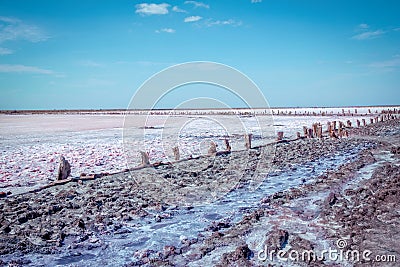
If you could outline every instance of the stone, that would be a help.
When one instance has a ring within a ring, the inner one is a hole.
[[[253,266],[249,261],[249,259],[253,256],[253,252],[249,249],[247,244],[245,244],[237,247],[236,247],[235,251],[228,253],[224,253],[219,264],[215,266]]]
[[[176,250],[175,246],[170,246],[168,245],[164,247],[163,254],[165,258],[169,258],[168,257],[173,255],[176,254]]]
[[[289,235],[288,231],[280,229],[276,229],[276,230],[269,234],[265,244],[266,245],[273,250],[275,250],[275,251],[284,249],[288,242]]]
[[[331,206],[333,206],[338,200],[338,199],[335,193],[331,192],[326,200],[326,203],[330,205]]]

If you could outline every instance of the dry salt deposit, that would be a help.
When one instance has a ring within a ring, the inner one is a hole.
[[[145,115],[149,113],[144,111],[139,115],[129,115],[129,121],[136,130],[129,137],[129,142],[138,148],[126,161],[123,139],[124,111],[112,116],[109,112],[87,112],[82,114],[66,113],[0,115],[0,137],[1,141],[0,174],[0,188],[14,192],[22,191],[26,187],[35,187],[49,182],[55,179],[58,165],[59,156],[63,154],[72,166],[72,176],[78,176],[82,173],[115,173],[140,163],[139,146],[147,151],[152,162],[159,161],[171,161],[172,146],[179,145],[182,157],[196,156],[207,153],[208,143],[212,141],[216,142],[219,150],[223,148],[225,136],[229,133],[233,150],[243,150],[243,135],[246,131],[254,134],[254,145],[264,144],[274,140],[276,131],[283,131],[286,138],[294,138],[297,132],[301,132],[303,126],[309,126],[316,122],[320,122],[326,131],[326,122],[336,120],[345,121],[350,120],[354,126],[357,120],[373,118],[379,112],[393,107],[367,107],[363,108],[307,108],[275,109],[271,110],[275,115],[265,122],[262,139],[258,131],[257,117],[245,116],[240,117],[231,115],[216,115],[225,112],[221,110],[180,111],[178,115]],[[143,118],[148,118],[146,126],[155,127],[150,129],[141,129]],[[265,110],[253,110],[259,118],[263,118]],[[247,110],[234,110],[235,113],[248,112]],[[295,114],[310,114],[310,116],[300,116]],[[182,129],[182,122],[188,122]],[[191,114],[202,114],[196,116]]]

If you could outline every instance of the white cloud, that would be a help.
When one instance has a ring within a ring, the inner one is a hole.
[[[194,5],[195,8],[199,8],[198,7],[209,9],[210,7],[210,6],[202,2],[192,1],[185,1],[184,4],[190,4]]]
[[[157,4],[151,3],[143,3],[135,5],[136,9],[135,13],[137,13],[143,15],[161,15],[168,14],[168,8],[170,5],[166,3]]]
[[[358,25],[358,28],[361,29],[368,29],[369,27],[369,25],[364,23],[362,23]]]
[[[395,31],[400,31],[400,27],[398,28],[392,29]]]
[[[30,25],[25,23],[20,20],[15,18],[5,17],[0,16],[0,43],[7,41],[24,40],[32,42],[39,42],[47,40],[50,37],[44,33],[40,28],[34,25]]]
[[[200,20],[203,18],[200,16],[188,16],[190,17],[186,17],[184,20],[184,22],[195,22]]]
[[[175,29],[169,28],[162,28],[164,29],[156,30],[156,33],[163,33],[161,32],[170,33],[175,33],[176,31]]]
[[[362,40],[374,39],[379,37],[386,33],[385,32],[381,30],[377,30],[375,31],[366,31],[359,34],[354,35],[351,39]]]
[[[362,24],[357,25],[354,31],[355,31],[355,35],[354,35],[350,38],[357,40],[363,40],[374,39],[379,37],[388,32],[380,29],[376,29],[376,30],[371,29],[370,25],[369,25],[365,23],[360,23]]]
[[[251,0],[251,3],[260,3],[263,1],[261,0]]]
[[[14,51],[7,48],[0,47],[0,55],[6,55],[13,54]]]
[[[205,25],[209,27],[214,26],[221,26],[226,25],[237,26],[241,26],[242,24],[242,22],[240,21],[236,21],[232,19],[224,20],[216,20],[210,19],[206,21]]]
[[[187,11],[178,7],[179,6],[174,6],[172,9],[172,11],[180,13],[187,13]]]
[[[40,68],[32,66],[20,65],[0,64],[0,72],[11,73],[25,73],[44,74],[55,74],[55,72],[51,70],[45,69]]]
[[[400,67],[400,56],[398,55],[397,55],[392,58],[393,59],[377,62],[376,62],[369,64],[370,67],[386,69],[387,68],[391,68]]]

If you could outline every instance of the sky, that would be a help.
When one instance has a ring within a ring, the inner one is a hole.
[[[362,0],[206,0],[202,1],[140,0],[99,1],[95,0],[0,0],[0,109],[101,109],[126,108],[134,94],[149,77],[172,65],[194,61],[210,61],[228,65],[248,76],[261,90],[271,107],[306,107],[372,105],[400,105],[400,0]],[[226,92],[205,85],[183,87],[174,96],[165,98],[161,107],[169,108],[195,97],[215,97],[226,101],[229,106],[242,105]]]

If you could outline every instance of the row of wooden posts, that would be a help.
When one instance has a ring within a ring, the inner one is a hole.
[[[348,129],[353,127],[351,121],[347,119],[346,123],[341,121],[337,121],[327,122],[327,132],[329,137],[333,138],[337,138],[348,137],[349,135]],[[322,127],[321,123],[313,123],[311,129],[303,125],[303,137],[300,132],[297,132],[297,138],[312,138],[316,137],[319,138],[323,138],[323,134]],[[370,124],[387,121],[389,120],[393,120],[397,118],[394,114],[384,114],[378,117],[370,118]],[[356,122],[357,128],[363,127],[367,126],[367,120],[363,118],[362,120],[357,119]],[[283,132],[278,132],[278,140],[283,140]]]
[[[339,138],[348,137],[349,135],[348,129],[353,128],[352,123],[349,119],[345,123],[341,121],[337,121],[327,122],[327,132],[329,137],[334,138]],[[297,132],[297,138],[323,138],[323,128],[321,123],[315,123],[309,128],[303,125],[303,137],[300,132]],[[225,139],[225,150],[218,152],[216,143],[212,141],[210,142],[210,146],[208,150],[208,155],[215,155],[221,153],[231,153],[231,147],[228,139]],[[385,114],[374,118],[370,118],[370,124],[392,120],[398,118],[392,114]],[[252,133],[248,133],[244,135],[245,144],[244,145],[247,150],[252,148]],[[145,166],[150,165],[150,162],[148,153],[141,151],[142,163]],[[180,155],[179,146],[172,147],[175,161],[180,161]],[[358,128],[362,126],[367,126],[367,120],[363,118],[361,121],[357,118],[356,123]],[[282,141],[284,137],[284,132],[280,130],[277,134],[277,141]]]
[[[217,110],[127,110],[125,114],[136,115],[237,115],[241,116],[272,115],[284,115],[295,116],[297,115],[302,116],[306,115],[309,116],[329,116],[333,115],[342,116],[366,116],[374,114],[400,114],[400,109],[395,108],[391,109],[374,110],[370,108],[366,112],[362,113],[357,108],[351,109],[347,109],[343,108],[340,110],[332,110],[328,111],[324,109],[317,111],[304,110],[288,109],[278,110],[280,109],[266,109],[244,110],[237,109],[221,110],[215,109]]]

